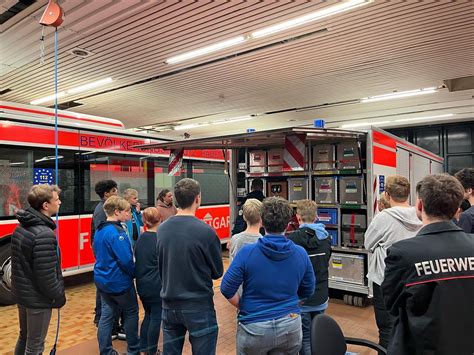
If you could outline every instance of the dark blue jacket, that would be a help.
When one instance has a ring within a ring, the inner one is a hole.
[[[252,323],[281,318],[290,313],[301,313],[298,304],[299,298],[305,299],[313,294],[315,287],[315,278],[312,265],[305,249],[296,245],[282,235],[266,235],[255,243],[243,247],[237,254],[223,278],[221,285],[221,292],[228,299],[232,298],[236,293],[240,285],[244,285],[239,307],[239,319],[243,324]]]
[[[96,232],[93,247],[95,252],[96,260],[94,268],[94,280],[98,288],[103,292],[113,294],[120,294],[130,289],[133,285],[134,271],[134,265],[132,249],[128,236],[121,226],[120,222],[107,221],[99,225]]]
[[[136,260],[135,269],[137,289],[139,295],[143,302],[161,302],[160,292],[161,290],[161,283],[158,266],[158,256],[156,248],[157,244],[157,233],[148,231],[143,233],[137,241],[135,247],[135,256]]]

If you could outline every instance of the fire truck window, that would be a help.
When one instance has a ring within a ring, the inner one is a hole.
[[[154,205],[154,201],[148,201],[148,183],[147,179],[148,167],[147,160],[143,157],[135,157],[120,155],[110,155],[94,152],[90,152],[89,154],[81,153],[82,185],[84,201],[84,212],[92,213],[96,205],[99,201],[99,197],[95,192],[94,188],[97,182],[102,180],[109,179],[116,181],[118,185],[119,194],[122,194],[127,188],[132,188],[138,190],[138,195],[142,208]]]
[[[224,163],[209,163],[197,162],[193,164],[192,177],[200,183],[202,194],[202,205],[208,205],[229,204],[229,182],[228,177],[224,171]]]
[[[168,161],[162,160],[155,160],[154,165],[155,163],[154,170],[154,183],[155,189],[154,194],[154,198],[156,202],[159,192],[165,188],[173,192],[174,185],[180,180],[187,176],[187,165],[184,160],[180,175],[174,176],[168,176]]]
[[[32,184],[33,178],[33,152],[28,150],[5,148],[0,148],[0,217],[14,216],[17,210],[27,208],[28,204],[26,199],[28,191]]]
[[[0,148],[0,217],[13,217],[18,209],[24,209],[28,207],[27,198],[28,191],[33,184],[38,184],[42,183],[55,184],[55,159],[54,150],[37,148],[33,149],[17,147],[13,148]],[[60,151],[58,165],[59,171],[57,184],[62,190],[60,197],[62,202],[60,212],[62,214],[69,214],[74,213],[76,209],[75,196],[76,186],[75,182],[74,159],[74,153],[69,151]]]

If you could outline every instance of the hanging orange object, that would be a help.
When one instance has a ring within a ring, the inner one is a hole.
[[[49,2],[39,22],[41,24],[45,26],[52,26],[57,28],[61,25],[64,19],[63,18],[63,11],[61,7],[59,5],[56,0],[49,0]]]

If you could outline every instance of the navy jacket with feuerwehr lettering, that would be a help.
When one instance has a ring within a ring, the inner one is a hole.
[[[386,268],[382,289],[386,306],[390,313],[396,317],[393,334],[388,349],[388,354],[406,354],[415,355],[422,354],[439,355],[443,354],[470,355],[474,354],[474,236],[466,233],[450,221],[434,223],[424,226],[415,237],[395,243],[388,250],[388,254],[385,260]]]

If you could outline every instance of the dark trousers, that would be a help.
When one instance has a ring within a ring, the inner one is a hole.
[[[392,333],[393,328],[395,320],[390,314],[386,308],[384,303],[382,291],[380,286],[374,283],[373,286],[373,300],[375,315],[376,322],[379,332],[379,344],[386,349],[391,339]]]
[[[299,352],[300,355],[311,355],[311,327],[312,321],[315,316],[319,314],[323,314],[326,310],[320,310],[322,311],[304,312],[301,313],[302,325],[302,333],[303,335],[301,348]]]
[[[149,302],[142,300],[145,315],[141,325],[140,332],[140,351],[145,353],[154,355],[157,351],[158,344],[160,331],[161,327],[162,311],[162,305],[161,300],[160,298],[155,302]]]
[[[48,330],[51,317],[52,309],[34,309],[28,308],[18,305],[20,331],[14,354],[17,355],[39,355],[43,353],[45,340]]]
[[[124,323],[127,339],[127,344],[128,346],[127,353],[131,355],[139,355],[138,320],[138,306],[136,293],[134,285],[126,292],[119,295],[114,295],[101,292],[102,304],[102,312],[98,327],[98,336],[99,350],[101,355],[107,355],[111,354],[112,348],[112,342],[111,338],[113,325],[119,315],[120,309],[123,311],[125,324]]]
[[[163,334],[164,338],[163,353],[167,355],[181,355],[183,348],[186,332],[189,331],[189,339],[192,346],[192,355],[214,355],[216,352],[216,346],[218,334],[218,327],[216,318],[216,314],[214,310],[202,310],[198,311],[190,310],[177,310],[163,309],[162,317],[163,323]]]

